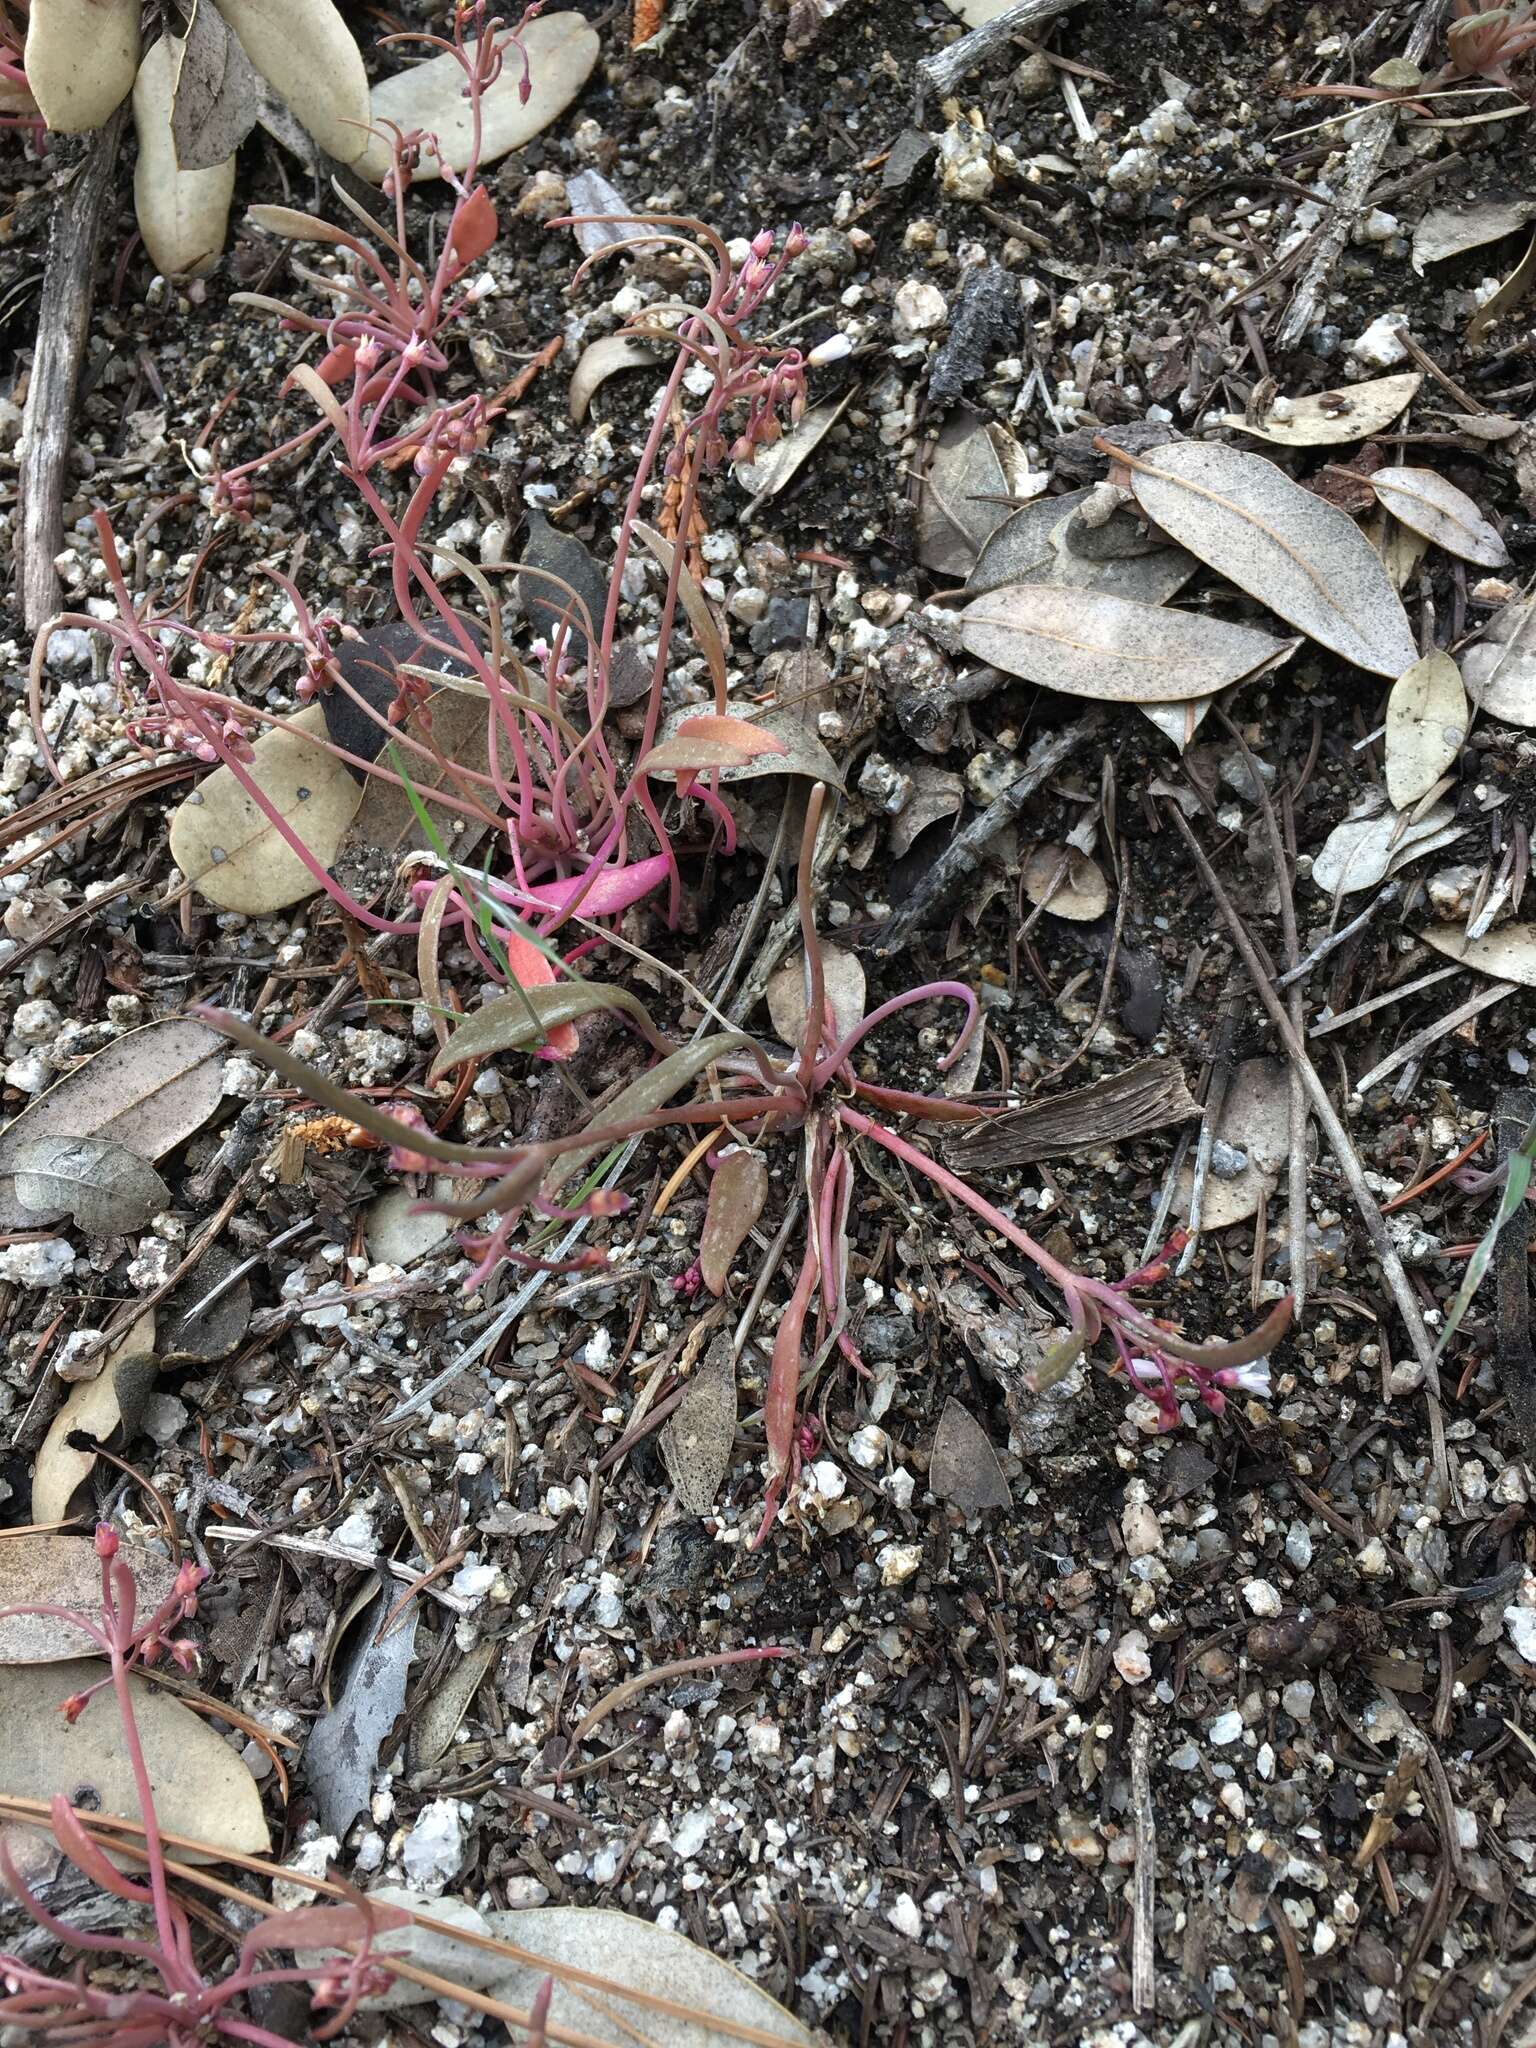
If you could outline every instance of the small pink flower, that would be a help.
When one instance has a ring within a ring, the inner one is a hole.
[[[95,1530],[94,1545],[96,1556],[105,1561],[112,1559],[117,1555],[120,1545],[120,1540],[115,1530],[108,1523],[98,1523]]]

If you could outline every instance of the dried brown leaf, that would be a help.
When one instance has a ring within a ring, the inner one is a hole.
[[[47,1605],[99,1621],[102,1602],[102,1565],[91,1536],[23,1529],[0,1538],[0,1608]],[[90,1643],[79,1627],[55,1615],[0,1615],[0,1666],[77,1660]],[[140,1615],[148,1615],[170,1596],[178,1567],[168,1559],[139,1545],[120,1544],[117,1557],[134,1575]]]

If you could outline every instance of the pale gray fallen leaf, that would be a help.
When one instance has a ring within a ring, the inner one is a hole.
[[[606,248],[624,245],[636,254],[660,246],[655,235],[646,235],[635,217],[637,211],[624,198],[621,192],[602,173],[588,167],[566,177],[569,214],[587,217],[578,221],[573,231],[584,257],[593,255]]]
[[[1491,326],[1495,325],[1522,302],[1536,281],[1536,232],[1518,263],[1490,297],[1481,304],[1468,322],[1465,339],[1468,345],[1476,344]]]
[[[41,1134],[21,1140],[14,1152],[16,1196],[22,1207],[43,1218],[54,1218],[64,1211],[89,1237],[104,1238],[138,1231],[157,1213],[170,1207],[170,1192],[162,1178],[144,1158],[126,1146],[103,1137]]]
[[[232,156],[257,120],[260,94],[259,77],[237,37],[228,28],[214,5],[193,0],[187,36],[176,44],[171,123],[172,138],[179,168],[184,171],[207,170],[223,165]]]
[[[500,1645],[494,1640],[481,1642],[464,1654],[412,1715],[407,1743],[409,1767],[417,1771],[431,1768],[446,1755],[474,1699],[496,1659]]]
[[[1063,590],[1046,584],[1006,585],[972,601],[959,615],[961,642],[968,652],[1006,671],[1063,693],[1106,702],[1165,702],[1174,697],[1207,695],[1288,658],[1298,645],[1212,616],[1141,604],[1092,591]]]
[[[1279,1170],[1290,1152],[1289,1092],[1286,1062],[1275,1058],[1261,1057],[1241,1062],[1233,1072],[1217,1120],[1216,1137],[1246,1161],[1234,1175],[1206,1174],[1199,1227],[1206,1231],[1219,1230],[1254,1216],[1262,1196],[1273,1192]],[[1192,1158],[1181,1169],[1175,1186],[1174,1212],[1182,1221],[1189,1219],[1195,1166]]]
[[[20,1149],[37,1136],[95,1136],[112,1141],[153,1162],[178,1146],[207,1120],[222,1098],[223,1058],[230,1048],[223,1036],[192,1017],[170,1017],[127,1033],[68,1073],[35,1100],[0,1133],[0,1230],[29,1229],[64,1212],[26,1210],[17,1197],[14,1178]]]
[[[929,1489],[935,1497],[968,1518],[990,1508],[1005,1508],[1011,1504],[1011,1491],[995,1451],[983,1428],[957,1400],[947,1398],[930,1448]]]
[[[585,421],[595,392],[609,376],[632,369],[656,367],[657,359],[654,349],[623,333],[612,333],[591,342],[583,351],[572,374],[569,390],[569,406],[572,419],[579,424]]]
[[[454,1177],[437,1175],[424,1195],[417,1195],[402,1187],[391,1188],[370,1203],[363,1216],[364,1239],[370,1261],[404,1267],[449,1243],[456,1225],[453,1218],[427,1211],[416,1213],[424,1200],[443,1201],[456,1199]]]
[[[1169,545],[1149,545],[1131,553],[1091,556],[1073,545],[1077,515],[1094,493],[1089,488],[1053,498],[1045,498],[1010,515],[989,537],[967,581],[967,589],[980,594],[1010,583],[1049,583],[1060,587],[1089,590],[1151,606],[1166,605],[1198,570],[1198,562],[1184,549]],[[1116,513],[1108,524],[1112,527],[1133,524],[1135,513]]]
[[[1414,398],[1424,379],[1421,372],[1403,372],[1305,396],[1272,399],[1267,410],[1252,420],[1240,413],[1224,415],[1224,424],[1280,445],[1301,448],[1362,440],[1383,432]]]
[[[1108,883],[1095,861],[1078,850],[1050,842],[1035,846],[1024,862],[1021,877],[1023,889],[1031,903],[1052,915],[1073,922],[1091,922],[1104,914],[1109,902]]]
[[[1368,478],[1378,500],[1403,524],[1440,547],[1478,566],[1497,568],[1509,563],[1508,551],[1499,533],[1482,515],[1470,497],[1430,468],[1403,465],[1383,467]]]
[[[77,1659],[92,1646],[84,1633],[73,1622],[54,1614],[5,1614],[12,1607],[46,1605],[99,1622],[102,1603],[102,1565],[91,1536],[23,1529],[0,1536],[0,1664],[25,1664]],[[147,1616],[169,1597],[178,1571],[175,1562],[140,1545],[122,1543],[116,1557],[134,1576],[140,1616]]]
[[[1468,939],[1462,926],[1429,927],[1421,935],[1425,943],[1444,955],[1494,979],[1536,988],[1536,924],[1528,921],[1503,925],[1476,939]]]
[[[834,426],[851,403],[858,387],[853,385],[839,397],[806,411],[801,420],[770,445],[758,449],[751,460],[733,463],[733,475],[738,486],[755,500],[770,498],[784,489]]]
[[[205,898],[220,909],[263,916],[305,900],[320,888],[318,878],[228,766],[220,765],[172,813],[169,838],[172,859]],[[243,780],[255,784],[321,869],[329,868],[363,799],[363,786],[322,742],[328,732],[323,708],[312,704],[287,721],[291,730],[271,729],[256,741],[242,769]]]
[[[1394,683],[1388,702],[1385,727],[1385,779],[1390,802],[1399,810],[1418,802],[1457,758],[1469,729],[1467,696],[1454,659],[1437,649],[1416,662]]]
[[[1184,441],[1157,447],[1131,459],[1130,484],[1147,514],[1179,544],[1305,634],[1367,671],[1396,676],[1412,663],[1417,652],[1405,612],[1377,554],[1348,515],[1299,486],[1274,463],[1259,455],[1219,445]],[[1165,690],[1159,696],[1192,694]]]
[[[409,1957],[421,1968],[526,2009],[549,1974],[557,1979],[550,2021],[604,2041],[665,2044],[665,2048],[735,2048],[741,2036],[722,2032],[711,2020],[758,2029],[756,2038],[813,2048],[813,2035],[746,1976],[686,1938],[641,1918],[598,1907],[545,1907],[481,1914],[454,1897],[435,1898],[383,1886],[368,1895],[376,1901],[420,1912],[448,1931],[455,1927],[502,1940],[519,1953],[521,1960],[470,1947],[435,1928],[412,1926],[380,1934],[375,1949]],[[362,2010],[385,2011],[427,2002],[434,1993],[398,1979],[386,1990],[363,2001]],[[675,2002],[697,2017],[681,2019],[623,1998],[624,1988]],[[613,1987],[590,1991],[562,1980],[567,1968],[599,1975]]]
[[[824,941],[822,949],[826,1003],[831,1010],[837,1041],[849,1036],[865,1015],[866,975],[860,960],[849,950]],[[803,1043],[807,1024],[807,1008],[805,962],[799,953],[793,953],[771,975],[764,995],[774,1029],[782,1043],[793,1046]]]
[[[223,163],[203,170],[183,170],[177,165],[171,125],[175,47],[173,38],[161,36],[146,52],[134,78],[132,101],[138,149],[134,167],[134,209],[146,250],[157,271],[166,276],[201,275],[213,268],[224,248],[236,173],[236,160],[233,154]]]
[[[1469,826],[1457,821],[1452,806],[1437,803],[1419,820],[1410,822],[1404,814],[1390,808],[1369,810],[1358,809],[1332,830],[1312,865],[1312,883],[1328,895],[1349,895],[1375,886],[1405,865],[1462,837]]]
[[[372,1640],[389,1611],[382,1597],[371,1604],[358,1626],[361,1639],[339,1699],[311,1728],[304,1752],[306,1775],[324,1827],[340,1837],[368,1805],[382,1747],[403,1710],[418,1618],[418,1604],[413,1601],[380,1642]]]
[[[251,1318],[250,1280],[243,1276],[224,1286],[247,1262],[230,1244],[212,1244],[160,1305],[158,1318],[163,1337],[158,1349],[164,1363],[210,1362],[227,1357],[243,1339]],[[223,1291],[205,1308],[204,1299],[222,1287]]]
[[[1183,754],[1211,709],[1211,698],[1202,698],[1141,705],[1136,708]]]
[[[1373,548],[1379,555],[1394,590],[1401,594],[1407,587],[1427,552],[1429,543],[1425,537],[1402,524],[1383,506],[1378,504],[1365,523],[1364,529]]]
[[[1536,201],[1520,198],[1498,200],[1485,198],[1466,203],[1443,205],[1427,209],[1414,230],[1411,257],[1414,269],[1421,272],[1426,264],[1441,262],[1496,241],[1525,225],[1536,211]]]
[[[528,99],[523,100],[524,69],[516,51],[508,48],[500,77],[481,97],[482,166],[525,144],[560,117],[586,82],[600,54],[600,37],[579,13],[569,10],[536,17],[518,32],[527,56]],[[392,122],[407,132],[422,128],[434,137],[441,156],[456,173],[468,169],[473,141],[471,110],[463,90],[464,71],[455,54],[447,51],[381,81],[370,93],[374,125]],[[391,167],[388,147],[376,132],[355,168],[377,183]],[[435,151],[423,150],[418,179],[440,176],[442,163]],[[468,38],[466,48],[472,53],[475,39]]]
[[[959,773],[941,767],[935,762],[924,760],[915,763],[910,770],[913,792],[907,803],[892,821],[889,830],[890,851],[895,858],[902,857],[920,835],[932,825],[958,813],[964,804],[965,790],[963,778]]]
[[[1522,599],[1505,605],[1489,619],[1481,639],[1461,651],[1460,664],[1465,687],[1474,704],[1489,717],[1522,726],[1536,726],[1536,600]]]
[[[923,476],[916,511],[918,559],[934,573],[962,580],[969,575],[990,534],[1010,516],[1007,500],[1027,472],[1027,461],[1017,443],[999,426],[962,413],[949,418],[933,445]]]
[[[660,1444],[663,1460],[683,1510],[699,1517],[713,1511],[732,1461],[738,1403],[735,1368],[729,1336],[717,1335],[687,1383],[680,1404],[661,1431]]]
[[[111,1684],[99,1691],[72,1724],[62,1712],[65,1701],[109,1675],[104,1660],[80,1660],[0,1667],[0,1793],[47,1801],[60,1794],[74,1806],[109,1816],[138,1820],[142,1809]],[[253,1856],[268,1850],[268,1834],[257,1787],[238,1755],[210,1725],[172,1695],[137,1677],[132,1681],[134,1713],[159,1825],[169,1834],[181,1834],[211,1844],[214,1850]],[[179,1848],[175,1854],[192,1862],[207,1862],[211,1857]]]

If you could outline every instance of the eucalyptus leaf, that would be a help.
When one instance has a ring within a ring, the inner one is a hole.
[[[760,1154],[744,1146],[727,1147],[718,1158],[710,1185],[705,1218],[699,1241],[699,1270],[704,1283],[717,1298],[725,1292],[734,1258],[763,1211],[769,1190],[769,1170]]]
[[[102,1565],[91,1536],[22,1529],[0,1537],[0,1665],[46,1663],[79,1658],[89,1639],[69,1615],[98,1621],[102,1602]],[[140,1614],[148,1615],[170,1596],[178,1568],[171,1560],[142,1546],[123,1543],[116,1560],[133,1574]],[[25,1606],[43,1606],[66,1611],[62,1614],[16,1614],[2,1611]]]
[[[1379,502],[1403,524],[1443,549],[1479,566],[1498,569],[1509,562],[1508,550],[1495,528],[1484,518],[1470,497],[1429,468],[1406,466],[1385,467],[1373,473],[1369,480]]]
[[[187,34],[176,46],[170,132],[181,171],[209,170],[227,163],[256,122],[259,108],[259,78],[237,37],[230,31],[214,5],[194,0]]]
[[[1422,935],[1424,941],[1438,952],[1492,978],[1536,989],[1536,922],[1515,922],[1493,929],[1477,939],[1469,939],[1463,927],[1448,925],[1427,928]]]
[[[1225,425],[1283,446],[1306,447],[1339,444],[1367,439],[1386,430],[1416,395],[1423,381],[1422,372],[1403,372],[1296,398],[1275,398],[1257,418],[1238,413],[1225,415]]]
[[[1468,693],[1478,708],[1491,718],[1526,727],[1536,726],[1536,600],[1526,598],[1504,605],[1488,622],[1482,638],[1461,651],[1461,669]]]
[[[91,1237],[102,1238],[134,1232],[170,1205],[170,1191],[155,1169],[136,1152],[109,1139],[87,1136],[40,1135],[23,1140],[15,1152],[16,1194],[21,1206],[46,1217],[57,1217],[61,1210]]]
[[[599,337],[584,349],[572,374],[569,390],[569,406],[572,419],[577,425],[584,422],[596,392],[609,377],[632,369],[656,367],[657,357],[653,349],[622,332]]]
[[[960,615],[961,640],[966,651],[999,668],[1065,694],[1112,702],[1156,702],[1209,694],[1289,657],[1298,643],[1278,640],[1257,630],[1206,615],[1141,604],[1091,591],[1062,590],[1050,585],[1006,585],[972,601]]]
[[[310,705],[288,722],[291,729],[268,730],[255,744],[238,777],[229,765],[217,767],[174,811],[170,826],[171,858],[205,898],[219,908],[263,916],[305,900],[322,886],[313,868],[329,868],[362,801],[363,789],[344,764],[322,744],[327,724],[322,706]],[[308,852],[314,867],[304,860],[247,790],[245,783],[254,784]]]
[[[712,1512],[732,1461],[738,1404],[734,1361],[729,1337],[721,1334],[713,1340],[703,1360],[687,1383],[680,1404],[661,1432],[660,1447],[666,1468],[684,1511],[695,1516]]]
[[[1180,545],[1305,634],[1362,669],[1397,677],[1417,656],[1406,613],[1378,555],[1348,515],[1299,486],[1275,464],[1258,455],[1218,445],[1183,440],[1127,458],[1132,490],[1150,518]],[[1166,696],[1192,694],[1182,690],[1162,692]]]
[[[1389,800],[1398,810],[1415,803],[1429,791],[1456,759],[1467,736],[1469,714],[1466,691],[1454,659],[1437,649],[1416,662],[1394,683],[1388,702],[1385,726],[1385,776]]]

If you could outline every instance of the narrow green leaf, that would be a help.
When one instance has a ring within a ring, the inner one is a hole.
[[[471,1059],[482,1058],[545,1041],[556,1028],[598,1010],[622,1010],[634,1017],[653,1044],[660,1036],[645,1008],[634,995],[615,985],[598,982],[572,981],[520,990],[489,1001],[460,1025],[431,1065],[428,1080],[435,1081],[449,1069]]]
[[[1509,1157],[1506,1177],[1495,1215],[1471,1257],[1461,1286],[1450,1308],[1434,1354],[1437,1363],[1459,1326],[1487,1272],[1501,1231],[1521,1209],[1527,1195],[1536,1161],[1536,1121],[1526,1131],[1520,1150]]]

